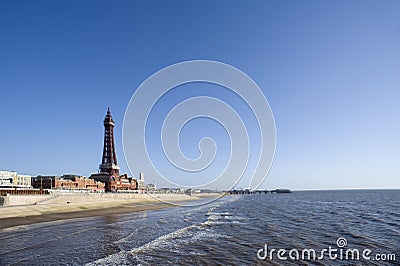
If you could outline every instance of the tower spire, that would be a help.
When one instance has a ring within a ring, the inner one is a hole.
[[[109,106],[103,123],[105,130],[103,152],[102,161],[100,165],[100,172],[104,172],[113,175],[119,176],[119,166],[117,162],[116,153],[114,142],[114,136],[113,131],[114,127],[114,123]]]

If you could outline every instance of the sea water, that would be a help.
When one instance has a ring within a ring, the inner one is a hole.
[[[257,264],[282,265],[400,265],[400,190],[354,190],[352,191],[302,191],[284,194],[230,195],[208,204],[191,207],[176,207],[160,210],[137,212],[128,214],[75,219],[21,226],[0,230],[0,265],[205,265],[252,265]],[[344,257],[347,249],[357,250],[361,253],[365,250],[371,250],[367,260],[362,257],[358,260]],[[330,258],[327,253],[321,258],[321,250],[330,248],[335,250],[336,258]],[[316,251],[316,257],[308,256],[301,258],[303,249]],[[386,256],[386,261],[376,261],[376,254]],[[338,247],[338,241],[345,241],[346,246]],[[278,257],[279,248],[284,255]]]

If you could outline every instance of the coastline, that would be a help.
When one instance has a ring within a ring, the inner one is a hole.
[[[146,194],[137,195],[133,198],[125,198],[127,195],[122,195],[124,198],[120,199],[111,198],[107,200],[95,201],[89,202],[85,200],[84,195],[75,202],[55,203],[43,203],[28,205],[8,206],[0,207],[0,230],[12,227],[39,223],[78,218],[124,214],[143,211],[164,209],[177,206],[180,202],[200,200],[205,197],[215,197],[218,195],[198,195],[194,196],[165,194],[158,194],[154,197]],[[56,200],[60,202],[60,196]],[[76,198],[78,195],[72,195]]]

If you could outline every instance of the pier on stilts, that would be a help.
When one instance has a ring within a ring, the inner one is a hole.
[[[237,189],[228,191],[228,194],[262,194],[275,193],[279,194],[286,193],[292,193],[292,191],[288,189],[283,189],[265,190],[257,190],[243,189],[235,190]]]

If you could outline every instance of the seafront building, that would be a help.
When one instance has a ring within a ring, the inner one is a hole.
[[[144,173],[142,172],[140,172],[139,176],[139,180],[137,180],[138,184],[138,188],[139,190],[143,190],[147,189],[147,188],[144,178]]]
[[[33,188],[42,189],[68,190],[76,190],[96,192],[104,192],[105,188],[104,183],[96,181],[92,179],[89,179],[83,176],[68,174],[69,175],[57,176],[44,176],[40,175],[32,179],[32,184]]]
[[[13,181],[15,187],[26,188],[32,188],[31,183],[31,179],[33,178],[29,175],[17,174]]]
[[[26,188],[24,189],[32,188],[31,183],[31,176],[29,175],[18,174],[17,172],[13,171],[0,171],[0,187],[3,188]]]

